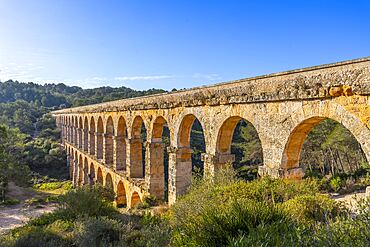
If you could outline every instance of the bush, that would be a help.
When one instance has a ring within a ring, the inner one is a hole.
[[[340,176],[336,177],[335,177],[330,180],[330,184],[331,188],[334,192],[339,192],[339,190],[343,187],[344,183]]]
[[[184,224],[178,226],[175,231],[174,240],[174,244],[177,246],[226,246],[230,239],[241,233],[247,234],[257,227],[269,225],[275,222],[290,222],[290,219],[282,210],[267,203],[254,201],[247,199],[240,199],[238,200],[228,202],[224,205],[206,207],[202,214],[197,219],[197,221],[188,221]]]
[[[177,201],[164,216],[153,216],[148,213],[137,215],[120,214],[112,206],[112,192],[99,186],[78,188],[70,191],[61,197],[61,207],[52,213],[46,214],[29,222],[26,226],[14,230],[0,240],[0,246],[59,246],[205,246],[370,246],[370,201],[365,200],[359,204],[356,211],[351,213],[343,209],[342,205],[325,195],[319,194],[319,181],[310,179],[298,181],[265,178],[250,182],[246,182],[235,178],[235,172],[227,170],[219,173],[213,178],[203,180],[195,179],[189,193],[181,197]]]
[[[72,185],[71,181],[67,181],[63,182],[48,182],[36,184],[33,187],[36,189],[47,191],[50,191],[58,189],[62,189],[66,191],[70,190],[72,189]]]
[[[100,185],[97,185],[92,188],[88,186],[80,187],[74,190],[68,191],[66,194],[59,197],[59,212],[63,214],[67,220],[68,219],[77,218],[83,216],[106,216],[118,214],[118,212],[113,206],[111,202],[115,196],[112,192],[108,191]]]
[[[59,247],[66,246],[70,246],[70,242],[60,235],[50,231],[43,227],[29,226],[25,226],[12,231],[11,235],[6,236],[0,239],[0,245],[6,247],[4,246],[29,247],[45,247],[54,246]]]
[[[312,222],[324,222],[328,220],[336,217],[345,213],[344,206],[330,198],[329,196],[320,194],[314,195],[300,195],[285,202],[281,206],[284,211],[294,219],[295,219],[301,223]]]
[[[100,217],[96,218],[88,218],[84,219],[76,224],[77,235],[75,239],[76,246],[104,246],[111,245],[116,246],[120,239],[121,234],[126,234],[132,229],[130,224],[124,224],[117,220],[104,217]]]

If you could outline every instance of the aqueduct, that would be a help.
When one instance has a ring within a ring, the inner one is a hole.
[[[361,146],[368,161],[370,161],[370,57],[359,59],[261,76],[207,86],[167,93],[60,110],[52,112],[61,131],[63,144],[67,153],[73,185],[100,183],[111,188],[116,192],[116,204],[132,207],[149,194],[163,200],[165,183],[164,151],[168,152],[168,200],[170,204],[174,202],[177,196],[185,193],[191,182],[191,166],[190,130],[195,119],[199,120],[204,132],[206,151],[201,155],[204,162],[204,175],[210,176],[228,162],[234,159],[230,150],[232,136],[237,122],[241,119],[249,121],[256,129],[262,145],[264,165],[259,168],[259,175],[265,175],[298,178],[302,177],[303,172],[299,165],[300,150],[308,133],[316,124],[328,118],[338,121],[352,133]],[[164,125],[169,128],[170,136],[170,145],[165,151],[162,139]],[[146,142],[143,141],[142,130],[146,131]]]

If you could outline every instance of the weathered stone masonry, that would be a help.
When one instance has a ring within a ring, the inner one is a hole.
[[[243,118],[253,124],[257,131],[262,144],[264,164],[259,171],[260,175],[266,175],[299,178],[304,174],[299,166],[299,157],[302,145],[309,131],[322,120],[330,118],[343,124],[355,137],[360,144],[369,162],[370,159],[370,57],[360,59],[239,80],[215,85],[144,97],[114,101],[105,103],[61,110],[53,112],[58,126],[61,130],[63,143],[67,152],[73,183],[79,185],[99,182],[114,189],[117,195],[116,202],[131,207],[140,202],[144,196],[150,194],[162,199],[164,194],[164,173],[162,136],[163,126],[167,125],[170,131],[169,164],[169,203],[173,203],[178,195],[185,193],[191,181],[191,165],[190,130],[195,119],[199,120],[203,128],[206,146],[206,151],[202,156],[205,163],[205,174],[210,175],[234,158],[230,150],[233,131],[238,121]],[[141,139],[140,133],[142,123],[146,126],[148,140],[144,143]],[[146,148],[145,169],[142,164],[142,146]]]

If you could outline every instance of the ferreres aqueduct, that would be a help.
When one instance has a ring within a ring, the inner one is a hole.
[[[153,195],[160,199],[164,199],[165,179],[164,152],[168,152],[168,203],[173,203],[179,195],[185,193],[191,182],[192,168],[190,141],[190,133],[193,122],[198,119],[203,129],[206,151],[202,155],[205,176],[210,176],[228,162],[233,161],[235,156],[231,154],[231,142],[236,123],[242,119],[249,121],[256,129],[261,142],[263,153],[263,166],[258,167],[260,176],[269,175],[275,177],[302,178],[303,172],[299,165],[301,148],[308,133],[314,126],[325,119],[330,118],[344,125],[354,136],[361,146],[368,161],[370,161],[370,57],[360,59],[244,79],[208,86],[173,92],[54,111],[53,115],[62,133],[62,141],[68,156],[71,175],[74,185],[100,183],[113,189],[116,194],[116,203],[129,208],[140,202],[147,195]],[[168,127],[170,134],[170,146],[165,150],[162,142],[163,126]],[[146,143],[142,139],[142,124],[146,130]]]

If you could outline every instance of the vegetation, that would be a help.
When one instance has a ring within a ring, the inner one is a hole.
[[[149,217],[141,217],[133,215],[121,214],[115,209],[111,203],[112,193],[101,187],[96,186],[94,187],[84,187],[73,190],[60,197],[60,204],[58,209],[51,213],[42,215],[42,216],[31,221],[25,226],[15,229],[10,233],[0,239],[0,246],[25,246],[29,247],[52,246],[58,247],[59,246],[165,246],[169,241],[169,232],[168,227],[164,226],[162,222],[156,221]]]
[[[347,129],[341,124],[330,119],[328,119],[321,122],[316,126],[312,130],[308,135],[303,147],[300,159],[300,163],[304,168],[309,176],[322,177],[326,175],[335,176],[346,173],[354,173],[362,169],[366,166],[366,158],[358,142],[348,129]]]
[[[326,195],[321,194],[318,180],[312,179],[297,181],[264,178],[248,182],[236,178],[234,170],[230,169],[217,173],[213,180],[195,180],[189,193],[181,198],[166,212],[158,216],[152,216],[146,210],[139,214],[119,213],[110,202],[112,194],[102,187],[84,187],[72,190],[60,198],[61,204],[57,210],[33,220],[26,225],[16,229],[0,238],[0,246],[164,246],[354,246],[367,246],[370,242],[370,201],[363,201],[355,212],[347,209]]]
[[[174,246],[368,246],[370,241],[369,220],[369,201],[361,203],[362,207],[355,216],[340,204],[329,197],[320,193],[318,181],[310,179],[299,181],[261,179],[249,182],[233,178],[233,171],[228,170],[217,175],[213,181],[198,181],[191,191],[177,202],[170,210],[168,217],[172,227],[172,242]]]

